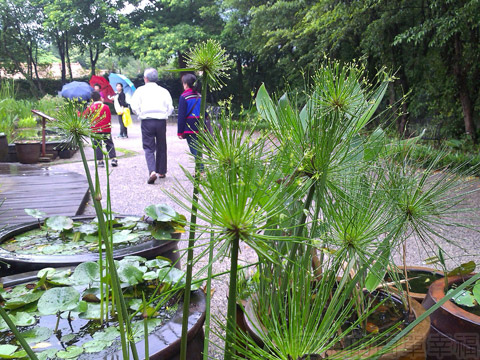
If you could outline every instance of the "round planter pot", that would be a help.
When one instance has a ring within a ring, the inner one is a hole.
[[[381,360],[426,360],[426,343],[430,325],[430,321],[428,317],[422,321],[401,340],[399,344],[392,348],[390,352],[385,354],[380,357]],[[249,299],[245,307],[245,317],[244,319],[248,332],[259,346],[262,346],[262,341],[258,330],[263,328],[255,314],[252,299]],[[425,310],[420,303],[413,299],[412,300],[412,309],[416,318],[425,312]],[[364,354],[361,358],[369,358],[371,357],[380,350],[373,347],[371,350]],[[335,354],[336,358],[342,358],[338,352]]]
[[[5,134],[1,133],[0,136],[0,162],[6,162],[8,158],[8,143],[7,138]]]
[[[181,340],[183,303],[179,302],[177,310],[171,319],[159,327],[148,336],[149,348],[149,359],[154,360],[178,360],[180,356],[180,346]],[[188,332],[187,359],[192,360],[203,360],[203,354],[204,336],[203,327],[205,319],[205,314],[206,302],[205,295],[201,290],[197,290],[191,293],[191,299],[188,323]],[[0,282],[6,288],[30,282],[37,281],[36,273],[31,272],[13,275],[8,277],[0,278]],[[76,358],[79,360],[88,360],[92,359],[101,360],[117,360],[123,358],[121,349],[91,354],[85,353]],[[136,344],[139,359],[145,359],[145,343],[141,341]],[[71,321],[71,327],[76,328],[75,319]],[[52,322],[52,329],[56,322]],[[129,359],[134,359],[131,355]]]
[[[38,162],[40,157],[41,147],[41,142],[35,142],[33,143],[15,143],[15,147],[17,155],[17,158],[20,163],[27,164],[33,164]]]
[[[91,261],[97,261],[99,257],[97,253],[88,253],[69,255],[43,255],[17,254],[0,248],[0,275],[5,276],[18,273],[39,270],[46,267],[73,267],[81,263]],[[180,233],[174,233],[172,236],[175,240],[159,240],[153,239],[136,245],[132,245],[113,251],[114,258],[118,260],[128,256],[140,256],[148,259],[152,259],[161,256],[166,257],[176,263],[176,267],[180,268],[179,256],[177,252],[178,248],[178,242],[176,239],[180,239]],[[11,238],[39,227],[38,222],[30,222],[9,227],[0,232],[0,244]],[[76,221],[90,221],[95,217],[91,216],[73,216],[72,219]],[[126,217],[125,215],[116,217],[118,218]]]
[[[415,299],[420,303],[422,303],[428,291],[430,284],[434,282],[436,279],[443,278],[444,274],[443,272],[432,268],[417,266],[407,266],[407,274],[410,279],[414,279],[410,283],[410,297]],[[415,286],[415,281],[417,277],[421,277],[421,286],[417,289]],[[426,281],[428,277],[431,277],[427,283]],[[400,278],[403,279],[403,271]],[[387,281],[391,281],[388,278]]]
[[[446,359],[450,360],[457,359],[480,359],[480,316],[471,313],[461,308],[451,301],[447,301],[438,309],[430,315],[431,321],[431,331],[428,340],[428,359]],[[445,284],[445,280],[438,280],[430,286],[428,294],[422,304],[427,310],[446,296],[444,289]],[[448,277],[448,285],[460,284],[466,279],[468,279],[474,275],[463,276],[465,277],[457,276]]]

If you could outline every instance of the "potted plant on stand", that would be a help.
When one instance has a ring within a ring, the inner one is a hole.
[[[37,163],[40,157],[41,143],[38,134],[37,124],[36,120],[32,117],[28,117],[19,120],[16,126],[16,136],[14,141],[18,162],[26,164],[32,164]]]

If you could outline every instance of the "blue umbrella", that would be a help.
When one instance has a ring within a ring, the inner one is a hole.
[[[85,82],[74,81],[64,85],[61,90],[59,94],[64,97],[70,99],[76,99],[74,98],[80,99],[86,101],[90,100],[93,89],[89,84]]]
[[[117,83],[121,83],[123,86],[123,90],[126,96],[127,103],[128,101],[129,103],[132,96],[136,89],[132,81],[125,76],[121,74],[111,73],[109,76],[109,82],[113,89],[117,89],[116,88]]]

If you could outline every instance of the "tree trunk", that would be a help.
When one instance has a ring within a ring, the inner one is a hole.
[[[95,55],[93,52],[92,46],[89,46],[89,52],[91,67],[91,76],[94,76],[96,73],[96,62],[98,61],[99,53],[99,46],[95,45]]]
[[[244,90],[243,83],[243,71],[241,58],[238,55],[236,61],[237,75],[237,79],[238,99],[240,102],[241,104],[243,101],[243,88]]]
[[[471,138],[476,145],[477,142],[476,130],[473,116],[473,104],[468,85],[468,72],[464,65],[462,67],[463,47],[462,42],[458,33],[456,33],[453,38],[454,44],[453,71],[456,83],[458,94],[462,107],[466,134],[471,137]]]
[[[64,35],[62,34],[56,36],[56,40],[60,58],[61,62],[61,79],[62,85],[66,84],[66,69],[65,52],[65,48]]]
[[[66,53],[68,68],[69,73],[70,81],[73,81],[73,76],[72,71],[70,58],[69,53],[69,44],[68,35],[66,32],[65,41],[65,45]]]

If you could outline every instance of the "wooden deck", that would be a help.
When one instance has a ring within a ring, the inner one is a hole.
[[[43,167],[31,165],[0,163],[0,200],[4,201],[0,208],[0,227],[35,220],[24,212],[24,208],[37,209],[43,211],[49,216],[58,215],[65,215],[70,216],[82,214],[88,199],[88,183],[84,176],[73,172],[69,172],[51,167]]]

